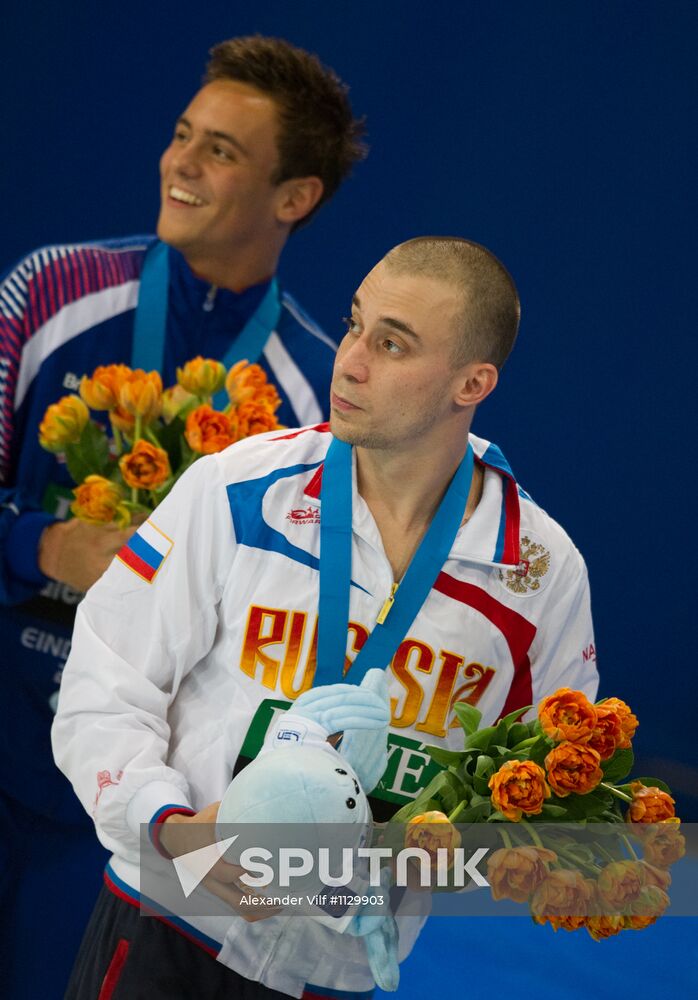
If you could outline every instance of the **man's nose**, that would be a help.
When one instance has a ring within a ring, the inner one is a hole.
[[[196,176],[200,173],[201,168],[200,161],[200,153],[193,143],[185,146],[179,147],[175,152],[172,162],[173,167],[180,175],[189,177]]]
[[[347,337],[338,354],[337,367],[338,373],[357,382],[363,382],[367,380],[369,373],[369,348],[368,339],[364,333],[359,336],[351,339]]]

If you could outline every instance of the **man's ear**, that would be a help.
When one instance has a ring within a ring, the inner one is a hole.
[[[456,394],[453,401],[460,406],[476,406],[492,393],[498,383],[498,370],[493,364],[481,362],[471,362],[463,367],[459,373]]]
[[[292,178],[280,184],[278,188],[277,209],[277,219],[284,224],[292,225],[305,217],[315,208],[322,196],[324,189],[322,180],[315,176],[300,178]]]

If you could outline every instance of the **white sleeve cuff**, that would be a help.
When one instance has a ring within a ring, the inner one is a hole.
[[[140,837],[140,826],[151,822],[156,813],[164,807],[170,805],[191,808],[187,794],[175,784],[163,781],[153,781],[141,787],[129,802],[127,809],[126,816],[128,827],[136,837]]]

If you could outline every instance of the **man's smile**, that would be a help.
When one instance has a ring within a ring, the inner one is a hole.
[[[206,204],[202,199],[193,193],[175,185],[168,186],[168,194],[169,198],[177,202],[198,207]]]

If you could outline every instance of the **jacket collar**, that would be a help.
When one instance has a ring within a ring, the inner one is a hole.
[[[510,466],[498,446],[471,434],[469,438],[477,461],[484,470],[485,474],[482,497],[475,512],[466,524],[461,525],[449,557],[489,565],[519,566],[520,560],[520,519],[519,490]],[[313,506],[321,506],[322,478],[324,465],[320,465],[308,480],[304,490],[304,498]],[[361,531],[367,519],[373,520],[365,504],[358,495],[356,484],[356,465],[354,456],[353,467],[353,482],[355,527]]]
[[[268,280],[252,286],[240,293],[224,288],[219,288],[196,276],[181,253],[170,246],[169,256],[171,283],[179,295],[192,308],[214,313],[216,316],[228,313],[238,313],[245,318],[253,313],[261,301],[270,284]]]

